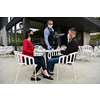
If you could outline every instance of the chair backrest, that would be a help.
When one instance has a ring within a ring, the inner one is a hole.
[[[100,45],[98,46],[99,48],[100,50]]]
[[[78,52],[72,52],[74,53],[70,53],[69,55],[64,55],[59,58],[59,64],[66,64],[70,63],[71,64],[75,63],[76,59],[76,56]]]
[[[48,59],[51,59],[53,57],[51,56],[55,56],[59,55],[59,51],[50,51],[52,52],[48,52]]]
[[[56,49],[61,49],[59,45]]]
[[[38,49],[39,50],[43,50],[44,48],[42,46],[38,46],[37,50]]]
[[[6,50],[6,53],[11,53],[13,50],[14,52],[14,50],[13,46],[5,46]]]
[[[100,52],[100,49],[99,51],[98,47],[95,46],[94,49],[94,56],[97,57],[97,56]]]
[[[19,46],[19,51],[22,52],[23,50],[23,46]]]
[[[82,48],[82,46],[78,46],[78,54],[83,55]]]
[[[34,49],[36,49],[40,46],[38,45],[36,45],[35,44]]]
[[[14,51],[15,57],[17,64],[21,65],[19,66],[23,66],[27,65],[27,60],[25,59],[28,59],[28,65],[30,65],[34,64],[34,58],[29,56],[24,55],[20,52],[16,51]],[[23,61],[24,58],[24,63]],[[32,60],[32,64],[31,62]]]
[[[82,48],[83,52],[85,50],[89,50],[93,51],[93,47],[89,45],[86,45],[82,46]]]
[[[17,55],[18,56],[17,54],[19,53],[20,54],[22,53],[18,51],[14,51],[15,58],[16,60],[17,65],[18,63]]]
[[[44,52],[36,52],[35,51],[34,56],[43,56],[44,54]],[[36,50],[38,51],[39,50],[43,50],[45,49],[41,46],[39,46],[35,45],[37,46]]]
[[[5,46],[0,46],[0,54],[5,54],[6,52]]]

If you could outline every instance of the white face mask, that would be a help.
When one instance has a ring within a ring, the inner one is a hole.
[[[69,33],[67,36],[68,38],[68,42],[70,42],[71,35],[70,37]]]
[[[49,28],[52,28],[54,26],[52,25],[48,25]]]

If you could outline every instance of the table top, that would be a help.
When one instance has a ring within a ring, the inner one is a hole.
[[[55,50],[36,50],[39,52],[49,52],[60,51],[59,49]]]
[[[55,36],[59,35],[60,36],[64,36],[66,34],[56,34]]]

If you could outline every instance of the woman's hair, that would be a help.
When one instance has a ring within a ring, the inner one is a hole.
[[[25,38],[26,40],[28,37],[28,33],[29,35],[32,30],[28,29],[27,31],[26,29]],[[32,39],[31,37],[31,41],[32,43]]]

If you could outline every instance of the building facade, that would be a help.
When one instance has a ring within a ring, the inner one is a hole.
[[[8,22],[8,17],[0,17],[0,31],[1,29],[0,34],[0,45],[7,45],[7,35],[6,26]]]
[[[8,41],[6,41],[7,45],[11,45],[15,46],[15,50],[17,50],[17,46],[19,46],[23,45],[23,41],[25,38],[25,34],[26,30],[30,28],[38,29],[40,30],[34,33],[35,34],[34,37],[33,41],[34,45],[43,45],[44,40],[43,37],[43,32],[45,28],[46,26],[47,28],[47,21],[50,19],[52,19],[54,23],[53,26],[53,27],[55,31],[55,32],[60,33],[64,33],[65,35],[54,40],[55,49],[57,46],[66,45],[67,45],[67,38],[68,30],[73,27],[75,27],[77,30],[78,31],[77,36],[76,36],[79,43],[79,45],[84,45],[89,44],[90,38],[90,33],[97,32],[99,32],[100,30],[100,21],[92,17],[15,17],[10,19],[12,20],[7,24],[6,25],[6,35],[5,35],[7,38],[8,39],[4,38]]]

